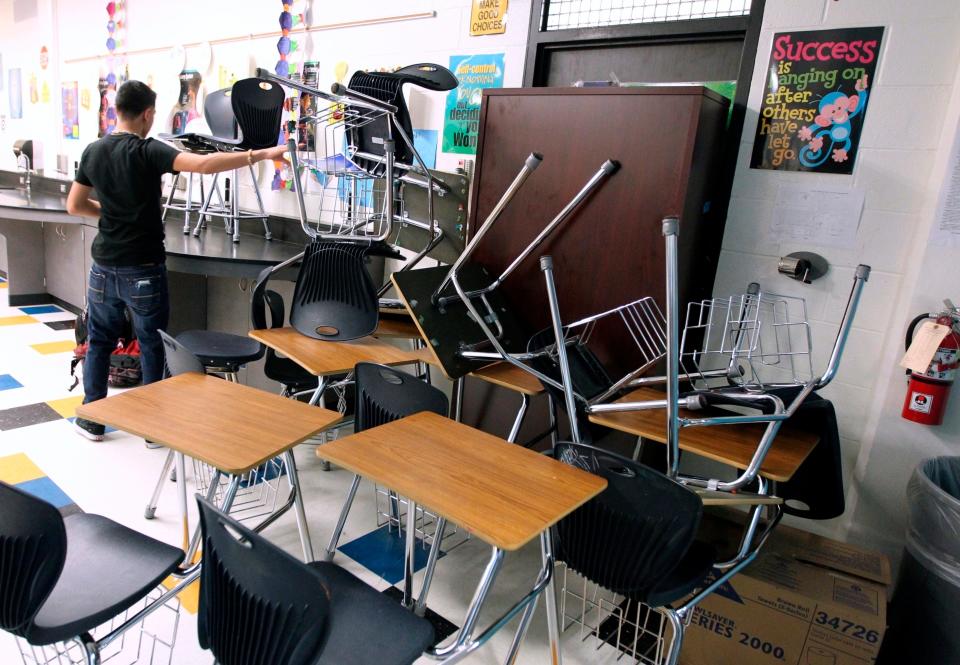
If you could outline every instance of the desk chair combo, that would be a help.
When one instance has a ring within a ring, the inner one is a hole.
[[[278,84],[256,78],[248,78],[236,82],[230,90],[222,90],[212,93],[205,103],[212,135],[190,134],[168,135],[163,138],[181,146],[185,149],[198,152],[227,152],[265,149],[276,145],[281,123],[285,94]],[[223,218],[234,243],[240,241],[240,224],[243,219],[261,219],[264,227],[264,236],[268,241],[272,237],[259,188],[256,172],[252,165],[248,167],[259,210],[252,213],[241,210],[239,204],[239,170],[234,170],[227,202],[219,208],[211,207],[213,194],[219,194],[217,174],[198,212],[199,218],[193,233],[197,236],[207,216]],[[184,233],[190,233],[189,222],[185,218]]]
[[[179,613],[176,595],[200,576],[199,563],[184,569],[184,552],[98,515],[79,513],[63,518],[55,506],[0,481],[0,628],[15,635],[25,663],[97,665],[114,653],[130,630],[140,629],[140,648],[151,664],[171,661]],[[146,618],[163,607],[175,613],[171,637],[151,635],[142,628]],[[180,580],[170,590],[159,585],[171,574]]]

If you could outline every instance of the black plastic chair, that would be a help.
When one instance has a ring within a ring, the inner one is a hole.
[[[442,416],[448,416],[449,404],[446,395],[439,389],[414,376],[396,369],[373,363],[359,363],[354,367],[356,398],[354,429],[358,432],[382,425],[424,411],[429,411]],[[325,554],[326,560],[332,560],[360,481],[360,475],[355,475],[336,526],[333,532]],[[394,496],[391,492],[391,505],[394,505]],[[442,531],[438,524],[438,532]]]
[[[379,317],[379,302],[376,289],[365,265],[365,259],[371,247],[363,243],[335,242],[316,239],[306,246],[296,283],[291,306],[290,323],[299,332],[311,338],[332,341],[345,341],[371,335],[377,328]]]
[[[320,562],[304,564],[234,520],[217,511],[213,505],[198,496],[203,543],[203,562],[198,627],[200,647],[211,650],[219,665],[342,665],[346,663],[374,663],[378,665],[408,665],[414,662],[434,640],[432,625],[372,588],[335,564]]]
[[[629,599],[671,613],[670,604],[703,587],[716,559],[714,547],[695,541],[704,506],[697,494],[648,467],[629,459],[591,446],[562,442],[554,448],[555,458],[605,478],[609,482],[606,490],[558,523],[553,529],[556,559],[594,583]],[[670,653],[682,640],[682,630],[674,633]]]
[[[433,91],[448,91],[457,87],[458,81],[450,70],[437,64],[423,63],[405,67],[392,73],[356,71],[347,86],[356,91],[396,107],[395,121],[412,143],[413,131],[410,116],[403,93],[403,86],[408,83]],[[394,135],[392,129],[387,126],[388,116],[380,116],[372,121],[351,129],[348,135],[348,141],[351,149],[380,157],[384,156],[383,139]],[[413,155],[405,141],[395,141],[395,161],[402,165],[415,166]],[[381,161],[354,157],[353,162],[372,175],[383,175],[384,165]]]
[[[125,527],[102,516],[80,513],[63,518],[55,506],[0,481],[0,628],[39,646],[74,640],[82,644],[89,662],[99,662],[99,643],[90,636],[91,631],[143,600],[168,576],[176,571],[185,557],[182,551]]]

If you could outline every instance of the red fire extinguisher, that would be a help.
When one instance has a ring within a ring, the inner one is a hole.
[[[940,343],[938,348],[926,371],[921,374],[907,369],[909,381],[902,411],[903,418],[926,425],[939,426],[943,420],[951,386],[954,381],[960,359],[960,316],[950,302],[946,300],[948,309],[939,313],[922,314],[913,319],[907,330],[905,345],[907,349],[911,345],[916,327],[922,322],[928,319],[935,319],[938,324],[948,326],[950,330]]]

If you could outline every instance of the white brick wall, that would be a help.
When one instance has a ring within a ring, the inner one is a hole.
[[[937,431],[900,420],[898,407],[903,397],[903,374],[896,368],[905,322],[915,314],[935,306],[941,297],[957,297],[960,250],[937,250],[943,272],[934,284],[911,273],[911,267],[930,258],[927,240],[948,151],[960,117],[958,66],[960,59],[960,4],[955,0],[927,0],[917,3],[894,0],[767,0],[741,148],[715,288],[716,295],[739,291],[748,281],[757,280],[771,291],[806,297],[813,335],[815,370],[824,366],[849,292],[854,266],[863,262],[873,268],[838,377],[824,392],[838,408],[848,490],[848,510],[844,516],[827,523],[798,522],[797,526],[899,552],[904,528],[904,488],[910,471],[921,458],[949,449],[960,431],[960,419],[954,418]],[[773,33],[791,30],[885,25],[879,72],[870,85],[871,95],[858,159],[852,176],[776,172],[749,169],[750,155]],[[779,185],[848,185],[866,190],[865,206],[855,250],[772,242],[766,235]],[[778,257],[802,249],[824,254],[832,266],[829,275],[805,286],[775,273]],[[954,397],[953,410],[960,409],[960,397]]]

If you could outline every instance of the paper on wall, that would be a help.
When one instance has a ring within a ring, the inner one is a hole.
[[[935,245],[954,247],[960,247],[960,128],[958,128],[950,154],[947,173],[942,188],[934,226],[931,232],[930,244]]]
[[[855,248],[865,197],[863,190],[859,189],[780,185],[775,201],[768,236],[771,241],[809,244],[850,249]]]

